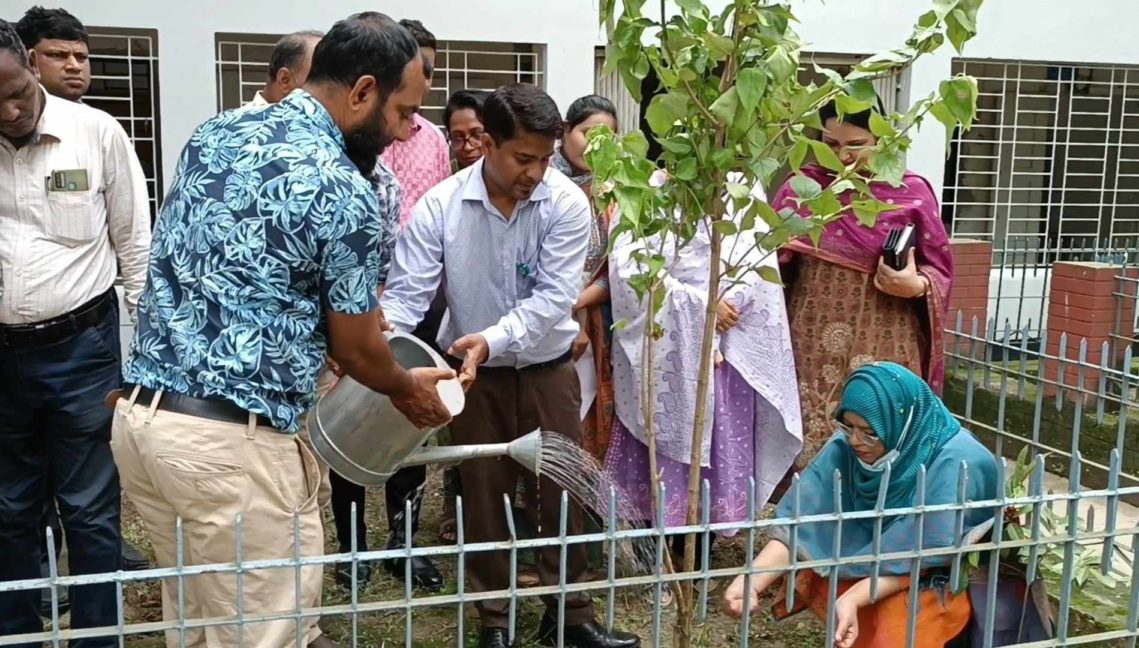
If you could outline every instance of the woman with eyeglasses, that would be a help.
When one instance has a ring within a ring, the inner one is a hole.
[[[992,453],[960,425],[926,382],[907,368],[892,362],[873,362],[854,371],[845,382],[833,420],[838,430],[802,473],[799,483],[786,494],[775,511],[778,519],[843,513],[911,508],[920,502],[927,506],[956,504],[960,480],[963,476],[966,502],[981,502],[998,499],[997,463]],[[844,518],[840,524],[830,520],[772,527],[769,541],[752,564],[756,570],[788,568],[793,532],[799,562],[842,560],[836,564],[796,572],[794,610],[786,607],[786,590],[793,584],[785,583],[772,611],[780,619],[808,608],[824,621],[833,610],[836,619],[834,642],[840,648],[890,648],[906,645],[912,558],[878,561],[877,599],[870,598],[874,562],[856,559],[919,550],[927,551],[977,543],[989,532],[998,510],[982,507],[965,509],[959,536],[956,510],[929,511],[921,515],[908,511],[882,516],[878,547],[875,542],[876,517]],[[923,556],[918,581],[919,600],[914,646],[920,648],[965,645],[984,618],[970,622],[974,600],[985,610],[985,587],[971,588],[969,594],[956,594],[948,578],[952,555]],[[1023,575],[1019,581],[997,589],[1002,598],[994,624],[996,646],[1045,637],[1036,608],[1024,609]],[[737,618],[758,608],[761,594],[787,574],[785,570],[752,574],[749,588],[741,574],[724,594],[725,612]],[[838,599],[829,604],[830,570],[837,570]],[[922,469],[926,473],[924,494],[919,493]],[[841,491],[835,502],[836,479]]]
[[[826,227],[816,247],[807,239],[793,242],[781,252],[783,278],[786,285],[792,340],[795,352],[804,417],[804,447],[796,466],[801,469],[827,440],[833,430],[829,420],[836,389],[848,373],[871,359],[896,361],[924,377],[938,394],[942,391],[944,359],[943,335],[955,265],[936,196],[929,182],[918,174],[906,172],[898,188],[883,182],[870,183],[870,192],[879,200],[895,207],[892,211],[881,214],[873,227],[864,227],[852,209]],[[844,165],[863,165],[863,150],[877,142],[869,124],[880,108],[840,117],[834,102],[820,110],[821,138]],[[891,231],[912,224],[914,244],[902,270],[893,269],[883,258],[883,247]],[[807,208],[799,206],[790,179],[777,193],[771,205],[778,211],[788,208],[807,216]],[[825,187],[832,183],[836,174],[818,164],[803,165],[800,175]],[[839,198],[848,207],[853,197],[848,191]]]

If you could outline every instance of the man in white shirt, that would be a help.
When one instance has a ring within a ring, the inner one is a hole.
[[[39,74],[41,84],[48,93],[66,100],[80,102],[91,84],[91,65],[89,57],[89,34],[81,21],[64,9],[49,9],[36,6],[29,9],[15,26],[16,30],[28,52],[29,59]],[[124,538],[122,545],[122,562],[124,570],[141,570],[149,567],[149,561],[143,553]],[[64,538],[54,501],[50,501],[47,507],[41,529],[51,527],[54,534],[56,559],[60,558]],[[44,589],[41,615],[51,617],[51,589]],[[61,613],[69,607],[66,589],[60,588],[58,603]],[[46,553],[41,568],[41,575],[46,578],[50,570]]]
[[[0,520],[0,581],[37,578],[42,550],[39,522],[52,491],[69,541],[69,570],[72,575],[113,572],[121,568],[120,497],[118,478],[109,445],[111,411],[103,404],[107,394],[121,385],[118,308],[113,282],[122,275],[127,306],[132,317],[145,280],[150,240],[150,217],[145,179],[127,134],[109,114],[49,95],[37,81],[36,70],[12,25],[0,20],[0,385]],[[71,628],[114,626],[118,617],[114,584],[72,588]],[[0,593],[0,636],[41,631],[38,590]],[[85,648],[119,645],[115,638],[73,640],[70,645]]]
[[[264,106],[278,103],[294,90],[303,86],[306,82],[311,65],[313,52],[317,42],[322,38],[323,32],[307,30],[284,35],[276,44],[269,63],[268,78],[263,89],[257,92],[252,100],[242,108],[248,108]]]
[[[535,85],[513,84],[498,89],[485,101],[485,158],[431,189],[415,207],[407,228],[397,241],[392,269],[380,303],[389,324],[410,333],[421,322],[444,276],[448,315],[437,340],[461,369],[460,380],[469,387],[465,408],[450,425],[454,441],[461,444],[505,443],[535,429],[557,432],[577,441],[581,438],[580,389],[570,350],[579,328],[571,313],[579,290],[591,216],[588,199],[581,189],[555,169],[547,169],[563,125],[556,103]],[[468,460],[460,465],[465,508],[465,542],[475,543],[504,541],[511,537],[503,511],[503,496],[514,496],[521,471],[517,465],[493,458]],[[557,619],[558,597],[542,597],[548,608],[539,628],[539,640],[546,645],[557,645],[557,623],[565,624],[565,644],[586,648],[634,648],[640,644],[635,635],[609,630],[596,622],[590,597],[582,591],[564,596],[564,617]],[[475,593],[511,588],[507,551],[477,553],[467,558],[468,574]],[[541,549],[538,568],[542,586],[558,585],[560,560],[564,559],[567,583],[582,581],[586,565],[584,544]],[[481,625],[479,648],[506,648],[512,645],[508,598],[477,602]],[[539,489],[530,474],[528,478],[527,493],[536,493],[539,535],[548,536],[558,533],[562,490],[545,476]],[[581,532],[582,510],[571,504],[567,533]]]

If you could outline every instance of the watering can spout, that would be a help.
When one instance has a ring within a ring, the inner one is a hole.
[[[454,463],[476,458],[508,456],[536,475],[539,474],[540,457],[542,445],[542,431],[536,430],[509,443],[428,447],[417,450],[401,462],[401,467],[439,463]]]

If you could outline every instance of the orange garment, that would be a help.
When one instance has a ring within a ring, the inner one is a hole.
[[[957,594],[947,590],[923,589],[918,593],[919,609],[917,617],[914,648],[942,648],[964,630],[972,615],[971,603],[967,593]],[[859,632],[853,648],[899,648],[905,646],[909,624],[909,577],[902,577],[904,589],[858,611]],[[776,619],[782,619],[808,608],[825,623],[829,613],[829,581],[812,570],[797,573],[795,607],[792,611],[786,607],[785,588],[773,609]],[[838,582],[837,589],[839,596],[856,584],[857,579]]]

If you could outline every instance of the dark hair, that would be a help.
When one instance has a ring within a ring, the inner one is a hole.
[[[444,110],[443,123],[446,128],[450,129],[450,122],[454,113],[460,110],[469,109],[474,111],[478,119],[482,121],[485,102],[490,93],[483,90],[461,90],[452,94]]]
[[[400,26],[409,31],[416,41],[419,47],[428,48],[438,50],[438,45],[436,37],[418,20],[403,19],[399,21]]]
[[[553,139],[560,137],[563,127],[560,111],[552,98],[537,86],[531,84],[513,83],[496,89],[486,100],[483,112],[483,121],[486,131],[498,144],[515,138],[519,130],[529,133],[543,135]]]
[[[28,67],[29,63],[27,50],[23,44],[16,30],[14,25],[0,18],[0,51],[10,51],[24,67]]]
[[[569,128],[574,128],[593,116],[599,114],[610,115],[616,122],[617,118],[617,110],[615,106],[608,98],[598,95],[588,95],[575,100],[569,107],[566,117],[566,123]]]
[[[26,48],[31,49],[41,41],[47,39],[55,39],[67,41],[80,41],[89,45],[89,35],[85,27],[74,15],[63,9],[46,9],[41,6],[34,6],[25,13],[15,27],[20,38]]]
[[[362,76],[371,75],[376,78],[383,100],[403,85],[403,69],[420,54],[418,46],[408,31],[386,15],[376,12],[362,12],[337,22],[315,47],[308,82],[330,82],[348,86],[354,85]]]
[[[872,112],[877,112],[881,115],[886,116],[886,111],[880,97],[876,97],[876,107],[872,107],[857,113],[847,113],[840,118],[838,112],[836,101],[829,102],[819,110],[819,114],[820,122],[825,126],[826,122],[832,119],[840,120],[843,123],[859,127],[870,131],[870,120]]]
[[[303,60],[309,46],[309,41],[314,38],[319,40],[323,37],[323,33],[315,30],[306,30],[287,34],[277,41],[270,59],[268,73],[269,79],[275,79],[280,70],[286,68],[293,71],[297,69]]]

